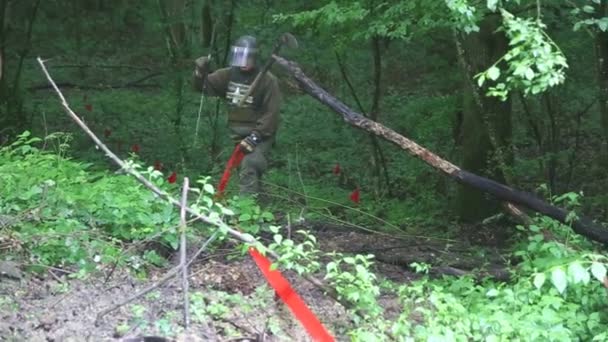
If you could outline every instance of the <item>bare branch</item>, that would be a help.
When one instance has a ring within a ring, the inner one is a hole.
[[[180,217],[180,264],[182,267],[182,287],[184,299],[184,326],[186,330],[188,329],[190,324],[188,292],[189,287],[188,280],[188,266],[186,262],[186,225],[186,209],[188,193],[189,183],[189,178],[185,176],[184,180],[182,193]]]

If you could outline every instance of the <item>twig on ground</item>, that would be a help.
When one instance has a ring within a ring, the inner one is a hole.
[[[129,246],[125,249],[121,249],[120,255],[117,259],[113,264],[110,271],[106,276],[103,283],[105,285],[111,278],[118,264],[121,257],[136,248],[143,244],[148,242],[160,236],[167,231],[171,231],[180,227],[180,225],[175,225],[168,228],[162,230],[141,240],[129,244]],[[186,224],[190,224],[195,222],[199,220],[198,216],[187,221]]]
[[[63,284],[64,282],[65,284],[65,281],[57,276],[53,271],[54,270],[49,269],[49,273],[54,279]]]
[[[186,266],[189,267],[198,257],[206,248],[207,246],[217,238],[221,230],[217,229],[216,230],[208,239],[199,249],[195,254],[191,257]]]
[[[103,316],[143,296],[157,288],[172,278],[182,269],[182,265],[177,265],[179,266],[173,268],[169,271],[159,280],[155,283],[147,287],[121,302],[103,310],[98,313],[95,320],[95,324],[97,325]]]
[[[253,330],[248,327],[240,325],[229,319],[225,318],[219,318],[220,321],[231,325],[237,329],[243,331],[248,334],[250,335],[257,336],[258,334],[257,332]]]
[[[20,263],[21,266],[30,266],[48,268],[46,269],[51,270],[63,273],[64,274],[71,274],[75,273],[75,272],[61,268],[46,265],[42,264],[34,263]]]
[[[180,263],[179,265],[175,267],[170,270],[159,280],[154,284],[149,286],[138,292],[132,296],[121,302],[103,310],[99,312],[96,318],[96,325],[100,319],[108,313],[113,311],[135,300],[157,288],[175,276],[176,276],[179,271],[181,271],[184,266]],[[217,237],[219,230],[216,230],[212,236],[205,242],[199,251],[203,251],[208,245],[211,242]],[[197,253],[184,267],[187,267],[196,259]]]

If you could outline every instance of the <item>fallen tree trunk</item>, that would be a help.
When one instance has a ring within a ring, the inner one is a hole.
[[[274,60],[295,78],[301,89],[340,115],[348,124],[374,134],[393,143],[418,158],[460,183],[490,194],[506,202],[524,206],[530,209],[555,219],[565,224],[571,224],[574,231],[593,240],[603,243],[608,245],[608,229],[586,217],[580,216],[571,222],[567,222],[568,210],[552,205],[530,193],[515,189],[487,178],[468,172],[445,160],[411,140],[379,123],[373,121],[354,111],[316,84],[304,74],[300,67],[295,63],[279,56],[273,55]]]

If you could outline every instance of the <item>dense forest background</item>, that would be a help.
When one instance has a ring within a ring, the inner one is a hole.
[[[219,99],[203,97],[192,89],[191,78],[196,57],[211,54],[213,68],[225,67],[230,46],[240,35],[255,35],[261,44],[261,56],[266,62],[276,40],[286,31],[298,38],[299,49],[282,49],[280,54],[298,63],[310,78],[355,110],[413,140],[464,169],[536,195],[555,204],[605,223],[608,219],[608,42],[608,1],[602,0],[545,1],[510,0],[382,1],[296,1],[86,0],[22,1],[0,0],[0,145],[8,150],[0,183],[4,199],[0,201],[0,217],[11,217],[28,210],[29,201],[46,194],[39,189],[23,197],[35,184],[16,178],[25,175],[42,182],[49,171],[8,153],[25,130],[43,139],[34,146],[77,162],[85,171],[110,177],[105,170],[118,170],[65,113],[35,59],[40,56],[76,113],[118,155],[164,172],[163,179],[176,174],[178,182],[164,185],[175,193],[184,176],[193,179],[208,176],[210,184],[216,184],[232,149],[225,125],[225,107]],[[473,188],[461,186],[386,141],[345,124],[343,119],[303,92],[287,72],[275,64],[271,71],[278,76],[284,97],[282,122],[264,184],[273,218],[338,224],[383,233],[396,229],[404,237],[451,239],[484,248],[511,248],[532,242],[512,218],[495,216],[503,211],[500,201]],[[568,244],[572,238],[565,228],[528,212],[542,229],[557,229],[547,243],[554,247],[525,247],[528,253],[554,251],[551,263],[520,269],[531,274],[553,274],[554,297],[563,294],[561,278],[552,273],[560,262],[577,262],[602,280],[596,246],[577,236],[577,247]],[[34,242],[24,226],[3,224],[0,228],[23,233],[21,243],[34,249],[37,263],[66,265],[81,260],[67,252],[50,252]],[[606,321],[597,314],[597,327],[570,328],[568,337],[591,338]],[[112,231],[113,236],[128,242],[147,237],[149,232],[119,228]],[[594,297],[579,310],[588,316],[605,300]],[[121,180],[98,187],[108,202]],[[250,209],[251,204],[233,204],[239,214]],[[567,274],[571,283],[579,279],[579,268]],[[142,225],[125,221],[126,213],[118,218],[117,225]],[[133,198],[117,194],[118,203],[132,203]],[[574,303],[586,290],[577,289],[570,299]],[[73,178],[82,171],[72,170],[64,177]],[[164,240],[176,248],[176,236]],[[518,263],[533,257],[517,254]],[[376,237],[370,234],[368,245],[374,245]]]
[[[541,18],[556,50],[567,58],[566,82],[537,95],[521,87],[513,89],[504,102],[485,96],[485,90],[470,85],[475,75],[489,68],[508,51],[508,41],[498,30],[502,22],[498,12],[475,12],[481,31],[454,35],[460,15],[442,3],[348,3],[200,2],[145,2],[96,1],[68,2],[4,1],[2,35],[2,134],[4,141],[27,129],[38,135],[58,131],[74,133],[72,147],[75,156],[99,163],[103,158],[59,109],[35,61],[36,55],[46,59],[53,74],[87,122],[118,151],[126,155],[135,144],[140,148],[139,156],[150,165],[157,161],[180,174],[209,174],[220,169],[227,154],[223,113],[214,99],[206,99],[198,131],[196,127],[200,97],[190,90],[190,76],[194,58],[212,53],[215,68],[225,66],[228,46],[240,35],[251,34],[260,39],[265,56],[283,31],[294,32],[302,48],[283,52],[300,63],[310,77],[355,109],[392,128],[465,169],[535,192],[543,184],[542,196],[583,191],[585,208],[598,219],[606,219],[605,176],[607,126],[605,78],[605,21],[587,23],[602,15],[603,4],[545,2],[504,3],[522,18]],[[404,214],[394,219],[445,217],[445,212],[458,219],[473,221],[491,216],[497,206],[477,192],[455,187],[424,165],[381,142],[349,128],[309,97],[300,95],[293,82],[275,67],[287,96],[283,109],[283,120],[269,182],[302,190],[293,180],[296,163],[305,182],[318,197],[339,199],[359,185],[363,194],[363,206],[386,215]],[[330,171],[339,163],[346,176],[337,185]],[[480,110],[474,98],[481,98],[484,110]]]

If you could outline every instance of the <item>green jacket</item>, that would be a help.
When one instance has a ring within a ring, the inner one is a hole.
[[[193,83],[196,90],[202,91],[207,95],[221,97],[225,99],[229,108],[228,113],[228,125],[235,134],[245,136],[254,131],[258,132],[263,138],[273,136],[277,131],[280,121],[279,111],[282,98],[277,79],[272,73],[267,72],[259,82],[252,94],[242,107],[238,107],[237,105],[257,75],[258,71],[248,72],[243,72],[238,68],[227,67],[217,70],[207,75],[206,79],[194,75]]]

